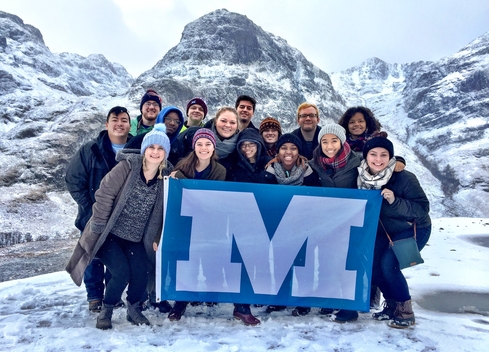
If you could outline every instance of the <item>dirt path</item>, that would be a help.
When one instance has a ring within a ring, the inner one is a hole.
[[[69,239],[67,240],[52,240],[24,243],[6,247],[0,248],[0,282],[15,280],[58,271],[63,271],[69,259],[78,239]]]

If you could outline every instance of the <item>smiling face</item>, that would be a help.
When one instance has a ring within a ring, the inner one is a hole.
[[[240,150],[243,156],[247,159],[252,163],[254,163],[255,162],[258,148],[256,143],[247,141],[240,144]]]
[[[188,126],[199,126],[201,122],[204,118],[204,108],[200,105],[198,104],[194,104],[189,107],[188,112]]]
[[[207,138],[199,138],[195,143],[194,151],[196,155],[200,162],[202,162],[210,159],[212,156],[215,149],[213,143]]]
[[[333,158],[338,152],[341,148],[342,147],[340,139],[334,134],[325,134],[321,139],[321,149],[324,154],[329,158]]]
[[[265,129],[262,134],[262,137],[265,142],[265,143],[270,144],[276,143],[279,137],[279,132],[275,129]]]
[[[254,114],[253,105],[250,101],[247,101],[244,100],[240,101],[236,109],[238,113],[240,121],[242,124],[246,124],[250,122]]]
[[[144,153],[144,156],[146,160],[146,164],[156,166],[158,165],[165,159],[166,155],[165,151],[163,147],[157,144],[150,144],[146,149]]]
[[[221,139],[227,139],[231,137],[236,133],[238,126],[238,119],[237,115],[230,111],[224,111],[215,119],[215,127],[218,134]]]
[[[359,112],[356,112],[351,118],[348,123],[348,129],[353,139],[355,139],[362,135],[366,130],[367,126],[367,124],[363,114]]]
[[[283,166],[285,170],[289,170],[290,171],[297,161],[299,156],[299,152],[298,148],[295,144],[288,142],[283,144],[280,148],[278,152],[279,157]]]
[[[122,112],[117,115],[115,113],[111,113],[108,118],[106,124],[106,128],[108,132],[108,136],[112,143],[119,144],[126,144],[130,128],[130,121],[129,116],[126,112]]]
[[[147,100],[142,106],[142,116],[143,124],[147,126],[151,126],[155,124],[156,119],[160,111],[160,107],[158,103],[154,101],[150,100]]]
[[[164,117],[164,123],[166,126],[167,135],[171,135],[175,133],[178,129],[181,122],[179,116],[176,112],[173,111],[169,113]]]
[[[313,107],[309,107],[300,110],[298,116],[298,123],[302,131],[309,132],[315,131],[317,126],[319,122],[319,118],[316,109]]]
[[[371,148],[367,154],[366,160],[371,174],[376,174],[380,172],[385,169],[388,165],[390,159],[388,150],[381,147]]]

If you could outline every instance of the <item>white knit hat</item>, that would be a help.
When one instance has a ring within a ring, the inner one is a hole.
[[[344,128],[341,125],[337,124],[328,124],[323,126],[322,126],[319,132],[318,138],[318,142],[321,143],[321,141],[322,137],[326,134],[333,134],[337,136],[340,140],[342,145],[345,143],[346,139],[346,132]]]
[[[141,146],[141,154],[143,154],[148,147],[153,144],[159,145],[163,147],[166,155],[165,158],[168,158],[170,151],[170,142],[168,137],[166,134],[166,127],[164,123],[159,123],[154,126],[153,130],[145,134]]]

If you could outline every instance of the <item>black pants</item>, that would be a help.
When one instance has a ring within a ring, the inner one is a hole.
[[[127,300],[131,305],[140,301],[145,293],[148,279],[148,261],[146,252],[142,241],[136,243],[122,239],[110,233],[106,240],[97,253],[97,256],[113,275],[106,287],[104,302],[109,305],[114,305],[118,303],[126,286],[128,285],[127,296]]]

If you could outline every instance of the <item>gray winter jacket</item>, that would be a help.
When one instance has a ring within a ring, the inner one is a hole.
[[[132,188],[140,175],[142,160],[139,150],[126,150],[116,155],[120,162],[104,177],[99,188],[95,194],[96,201],[93,207],[93,214],[83,232],[67,265],[66,270],[77,285],[81,285],[85,269],[97,253],[120,216]],[[148,257],[154,257],[152,244],[161,235],[163,215],[163,181],[161,178],[161,183],[153,210],[146,227],[143,240]],[[171,167],[164,170],[164,174],[168,175],[171,171]]]

